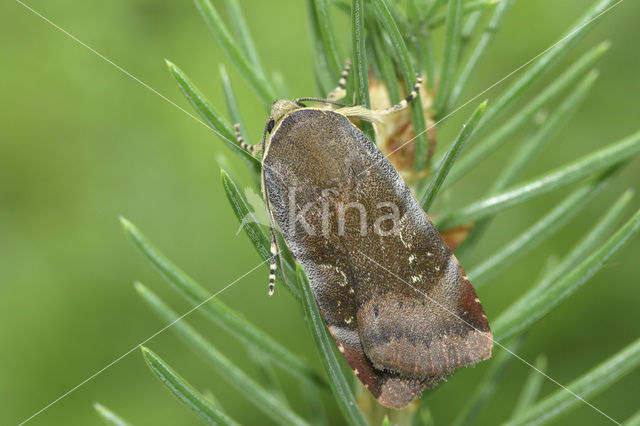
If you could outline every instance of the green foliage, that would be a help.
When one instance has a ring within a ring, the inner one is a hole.
[[[232,126],[223,118],[219,114],[201,92],[182,71],[174,64],[167,60],[166,63],[170,73],[176,81],[180,89],[184,95],[208,125],[225,143],[235,154],[240,156],[251,170],[255,172],[259,171],[259,162],[238,146],[235,141],[235,135]]]
[[[461,5],[461,14],[463,15],[468,14],[472,12],[484,9],[504,2],[504,0],[472,0],[465,3]],[[436,28],[436,27],[445,23],[447,18],[447,13],[441,13],[428,18],[428,26],[432,29]]]
[[[228,417],[215,407],[201,394],[187,382],[158,356],[146,347],[140,347],[145,361],[151,370],[167,389],[175,396],[198,417],[205,423],[211,425],[237,425],[239,424]]]
[[[601,364],[566,386],[566,389],[560,389],[540,401],[505,424],[510,426],[521,425],[538,425],[547,424],[574,409],[586,399],[597,395],[640,364],[640,338],[627,347],[623,349]],[[612,420],[604,413],[600,413]],[[577,398],[577,394],[581,399]]]
[[[556,232],[573,218],[594,197],[610,182],[608,173],[602,177],[594,180],[588,184],[581,187],[572,193],[547,214],[536,221],[533,225],[502,248],[478,265],[471,269],[468,273],[469,278],[474,284],[475,288],[479,288],[498,272],[516,261]]]
[[[515,0],[501,0],[498,3],[490,19],[484,28],[474,49],[468,59],[456,81],[449,100],[448,109],[455,103],[461,94],[470,78],[473,74],[483,58],[487,49],[490,45],[502,24],[502,23]],[[467,31],[463,31],[462,42],[466,44],[479,18],[479,14],[474,14],[470,19]]]
[[[456,73],[457,61],[459,56],[462,7],[462,0],[450,0],[448,3],[448,9],[446,19],[447,24],[444,45],[444,49],[439,86],[433,106],[436,112],[441,113],[448,100],[450,90]]]
[[[108,426],[132,426],[127,422],[126,421],[103,405],[96,402],[94,403],[94,407],[104,422]]]
[[[507,345],[508,351],[504,350],[499,350],[498,354],[492,356],[493,360],[485,375],[478,384],[470,397],[461,405],[461,409],[453,422],[453,426],[461,426],[473,424],[474,420],[485,407],[497,391],[501,380],[505,374],[510,364],[514,360],[512,353],[518,351],[522,344],[525,336],[524,335]]]
[[[332,59],[323,39],[322,32],[320,26],[320,19],[317,14],[314,0],[307,0],[307,6],[309,17],[309,22],[313,53],[314,69],[318,92],[318,96],[326,96],[334,87],[337,76],[331,65]]]
[[[639,410],[631,417],[624,422],[624,426],[639,426],[640,424],[640,410]]]
[[[137,282],[136,289],[141,296],[166,323],[171,325],[173,330],[197,353],[202,357],[232,386],[245,395],[247,399],[265,414],[277,422],[284,425],[305,425],[306,423],[286,406],[281,400],[262,387],[224,355],[198,333],[173,311],[157,296],[141,284]]]
[[[546,105],[557,97],[595,64],[598,59],[609,49],[609,43],[603,42],[586,53],[560,76],[547,86],[542,91],[502,125],[493,131],[457,163],[445,185],[445,188],[462,177],[502,145],[513,138],[516,132],[532,120],[542,109]]]
[[[512,413],[512,417],[515,417],[529,408],[534,404],[537,399],[545,377],[542,373],[545,373],[548,361],[544,355],[538,355],[534,364],[534,368],[530,371],[517,402]]]
[[[548,49],[531,64],[523,70],[522,74],[495,101],[487,112],[479,130],[487,130],[515,104],[526,92],[531,86],[554,67],[560,59],[566,55],[577,43],[596,23],[596,17],[613,4],[615,0],[600,0],[594,4],[562,38]]]
[[[387,4],[387,0],[372,0],[373,6],[380,23],[385,29],[391,41],[391,43],[398,57],[397,59],[400,70],[405,82],[406,89],[408,94],[412,90],[414,83],[416,74],[411,57],[404,39],[391,13]],[[421,170],[427,165],[427,154],[426,127],[422,104],[419,96],[411,104],[412,118],[416,135],[414,141],[416,153],[414,163],[414,169]]]
[[[425,212],[429,212],[429,210],[448,174],[464,145],[471,135],[480,121],[487,105],[487,101],[481,103],[471,116],[458,135],[445,155],[435,175],[432,179],[424,195],[421,200],[421,204]]]
[[[252,345],[255,349],[260,351],[289,372],[313,383],[322,384],[326,381],[321,378],[302,360],[296,355],[283,347],[267,334],[248,321],[243,316],[227,306],[217,298],[212,295],[196,282],[177,267],[161,253],[138,231],[136,227],[125,219],[121,219],[125,231],[132,239],[140,251],[175,289],[192,304],[197,305],[215,322],[244,342]]]
[[[553,170],[542,175],[519,184],[481,200],[475,202],[454,212],[446,213],[436,221],[438,228],[444,230],[489,216],[507,208],[560,188],[576,181],[607,169],[628,160],[640,151],[640,131],[609,146]]]
[[[540,289],[527,293],[517,302],[493,322],[492,328],[497,340],[501,340],[512,336],[525,330],[576,291],[579,287],[583,285],[594,275],[640,231],[640,210],[629,221],[607,240],[607,242],[589,256],[582,262],[562,276],[558,281]]]
[[[364,0],[353,0],[351,13],[352,25],[352,37],[351,41],[353,58],[353,78],[355,90],[355,96],[359,103],[369,108],[371,104],[370,102],[368,72],[369,70],[367,59],[365,40],[365,30],[364,21],[365,17],[364,10]],[[369,138],[375,141],[375,135],[372,125],[367,122],[362,122],[362,128]]]
[[[265,106],[269,106],[274,98],[274,94],[270,85],[265,76],[265,74],[258,66],[255,57],[250,60],[245,52],[242,51],[241,44],[237,42],[226,27],[222,18],[209,0],[194,0],[197,7],[211,31],[239,70],[251,85],[259,96]],[[248,41],[249,37],[248,33],[243,33],[243,40],[245,48],[253,45]],[[233,14],[235,22],[242,22],[237,14]],[[238,8],[232,9],[232,12],[241,10]]]
[[[335,38],[335,33],[328,15],[329,13],[326,0],[311,0],[312,6],[314,9],[314,15],[318,24],[317,26],[321,42],[329,60],[330,70],[334,80],[337,79],[340,73],[342,65],[336,43]]]
[[[531,121],[537,122],[484,197],[456,210],[443,200],[444,213],[437,218],[438,229],[445,230],[468,224],[475,226],[460,251],[469,252],[493,218],[507,208],[582,180],[588,180],[498,252],[482,260],[468,275],[477,287],[552,235],[583,210],[590,200],[615,178],[615,173],[640,152],[640,132],[529,180],[517,181],[535,156],[549,143],[582,103],[597,78],[593,65],[609,47],[605,42],[588,51],[500,125],[497,120],[510,112],[520,99],[574,47],[613,0],[598,0],[562,38],[538,57],[487,107],[486,101],[477,108],[448,149],[434,163],[438,166],[430,170],[423,100],[435,116],[443,118],[450,113],[506,17],[514,0],[439,1],[411,0],[396,2],[385,0],[307,0],[318,90],[324,95],[334,87],[342,65],[330,5],[350,14],[354,91],[359,103],[370,106],[369,72],[383,81],[394,104],[402,97],[399,86],[411,91],[417,73],[426,73],[429,99],[416,99],[411,105],[415,150],[413,169],[425,176],[416,187],[425,188],[421,205],[430,210],[438,194],[469,172]],[[292,410],[278,384],[277,372],[270,367],[279,366],[300,381],[312,423],[323,424],[328,419],[317,396],[329,388],[346,422],[355,426],[367,424],[343,370],[343,364],[316,305],[305,273],[284,248],[284,271],[278,271],[278,285],[288,289],[294,303],[299,302],[326,374],[322,376],[296,354],[216,298],[166,258],[128,221],[122,218],[123,227],[140,251],[179,293],[246,346],[263,375],[268,387],[259,384],[188,324],[163,301],[140,283],[135,286],[142,297],[183,340],[263,413],[279,424],[307,424],[307,420]],[[627,190],[561,262],[547,272],[529,291],[491,322],[496,342],[511,341],[488,365],[485,376],[459,412],[454,424],[469,425],[498,391],[501,378],[530,327],[584,285],[640,231],[640,211],[610,236],[611,230],[632,197]],[[575,397],[588,398],[602,391],[640,363],[639,340],[571,384],[539,400],[546,357],[539,357],[521,392],[508,424],[547,424],[584,402]],[[209,0],[195,0],[205,21],[237,68],[265,105],[272,103],[274,91],[262,66],[237,1],[225,1],[232,31]],[[201,395],[154,353],[143,347],[144,360],[170,391],[206,423],[234,423],[212,400]],[[171,75],[194,108],[231,149],[245,160],[255,179],[259,174],[258,162],[238,150],[230,122],[223,118],[179,68],[168,62]],[[268,231],[256,220],[258,214],[229,172],[221,170],[222,183],[230,205],[262,260],[270,258]],[[219,67],[228,113],[233,123],[242,123],[241,111],[225,67]],[[444,23],[444,44],[440,56],[435,55],[431,42],[431,31]],[[574,87],[548,118],[539,120],[541,111],[570,88]],[[416,420],[434,424],[428,407],[418,410]],[[117,425],[118,418],[103,407],[96,406],[102,417]],[[462,61],[477,26],[478,40],[466,61]],[[463,148],[478,138],[476,146],[465,155]],[[288,92],[285,83],[276,84],[279,93]],[[390,417],[384,416],[383,424],[390,424]],[[362,128],[373,136],[372,128]],[[480,20],[482,12],[490,15]]]
[[[223,170],[221,170],[222,183],[229,202],[233,210],[260,256],[266,261],[270,256],[270,241],[268,236],[264,229],[260,226],[260,222],[256,217],[256,212],[252,211],[252,207],[231,176]],[[284,272],[278,269],[277,276],[280,281],[292,294],[295,298],[300,299],[299,291],[297,287],[292,285],[284,279]],[[295,270],[290,261],[285,263],[285,270],[291,275],[295,275]]]

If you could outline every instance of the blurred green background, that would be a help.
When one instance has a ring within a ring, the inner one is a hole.
[[[0,424],[15,424],[32,414],[157,331],[162,325],[135,294],[131,283],[138,279],[170,300],[179,313],[189,308],[169,289],[123,235],[117,217],[122,214],[137,225],[171,258],[214,293],[260,262],[244,234],[235,235],[238,224],[222,192],[216,155],[227,150],[208,129],[109,65],[14,1],[0,4],[0,24],[2,28],[0,190]],[[221,51],[191,2],[30,0],[27,4],[191,112],[165,68],[164,57],[176,63],[202,88],[216,107],[224,108],[217,64],[227,63],[253,140],[258,138],[267,113]],[[532,362],[540,352],[549,355],[549,374],[561,383],[567,383],[638,337],[640,294],[638,261],[640,241],[635,241],[590,283],[536,326],[519,354]],[[640,3],[627,0],[601,19],[594,31],[563,62],[562,67],[602,39],[614,44],[599,65],[600,78],[581,110],[526,175],[532,176],[626,136],[639,128],[640,54],[638,50]],[[197,420],[174,399],[147,369],[138,350],[134,352],[35,418],[30,425],[101,424],[91,405],[98,400],[137,425],[197,424]],[[593,1],[518,1],[463,98],[471,97],[548,47]],[[281,71],[293,96],[315,95],[305,1],[241,1],[266,69]],[[490,319],[533,282],[549,254],[564,254],[623,190],[640,182],[640,163],[636,158],[590,206],[557,235],[494,279],[479,293]],[[283,290],[271,299],[266,298],[266,266],[247,276],[219,297],[322,369],[295,302]],[[210,389],[237,420],[251,425],[263,421],[260,413],[167,330],[147,344],[200,389]],[[493,251],[565,196],[570,188],[516,207],[499,216],[468,263],[473,264]],[[457,372],[429,401],[438,424],[447,424],[483,372],[484,364]],[[640,371],[635,371],[592,402],[615,419],[624,420],[638,408]],[[496,399],[480,420],[494,425],[509,413],[528,368],[515,359]],[[459,203],[479,197],[510,153],[508,147],[454,187],[454,196]],[[221,349],[253,375],[255,370],[243,346],[195,312],[188,318]],[[563,420],[575,424],[606,424],[605,419],[584,405]],[[471,112],[470,106],[443,123],[439,138],[448,142]],[[349,19],[336,11],[337,30],[343,54],[347,55]],[[298,384],[285,374],[280,375],[296,407],[300,407]],[[340,418],[330,398],[325,399],[337,423]],[[503,84],[485,95],[491,100],[503,88]],[[557,388],[547,381],[543,389],[545,394]],[[640,207],[637,195],[628,213]]]

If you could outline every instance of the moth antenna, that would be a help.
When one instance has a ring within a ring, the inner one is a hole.
[[[283,278],[285,282],[289,287],[293,287],[292,283],[289,281],[286,273],[286,269],[284,266],[284,262],[283,257],[282,255],[283,251],[280,245],[279,239],[277,237],[277,233],[275,233],[274,237],[275,237],[277,252],[278,250],[278,255],[280,266],[280,268],[282,272]]]
[[[270,224],[270,237],[271,241],[270,252],[271,256],[269,260],[270,265],[269,282],[269,287],[268,292],[269,296],[273,296],[275,289],[275,285],[277,266],[276,256],[280,258],[280,265],[284,280],[287,285],[291,285],[287,278],[281,253],[282,253],[277,236],[275,221],[273,215],[269,198],[266,188],[264,169],[262,175],[262,188]],[[265,144],[266,132],[266,127],[262,143]]]
[[[269,279],[269,287],[268,292],[269,296],[273,296],[275,289],[275,284],[277,265],[276,259],[277,253],[277,248],[274,237],[274,232],[275,231],[271,230],[271,238],[272,240],[270,249],[271,255],[269,262],[270,266]]]
[[[337,86],[328,95],[326,99],[332,101],[336,101],[345,97],[346,95],[346,90],[347,78],[349,74],[351,67],[351,60],[347,59]]]
[[[406,108],[412,100],[413,100],[419,95],[419,91],[421,87],[423,81],[421,75],[416,75],[416,82],[412,90],[405,99],[401,100],[398,104],[392,106],[386,109],[375,111],[382,116],[392,114],[396,112],[400,111]]]
[[[276,272],[276,257],[278,257],[281,271],[285,282],[288,286],[292,287],[292,283],[288,279],[284,265],[283,257],[282,255],[283,251],[280,245],[276,228],[275,222],[272,215],[270,205],[267,201],[268,207],[268,211],[270,223],[271,252],[270,265],[269,288],[269,296],[274,295]]]
[[[343,103],[335,101],[336,100],[318,98],[310,97],[307,97],[303,98],[299,98],[294,100],[298,105],[302,107],[306,107],[307,106],[301,103],[305,101],[317,102],[334,105],[342,107],[346,107],[347,105]]]
[[[241,146],[241,148],[253,155],[258,151],[260,150],[261,146],[259,145],[250,145],[246,143],[241,133],[239,123],[235,123],[234,126],[235,135],[237,143]]]

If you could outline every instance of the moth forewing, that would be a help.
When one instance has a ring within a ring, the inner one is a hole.
[[[402,408],[454,369],[486,359],[491,356],[492,338],[487,319],[475,292],[458,262],[397,172],[368,137],[352,123],[350,119],[378,120],[385,115],[403,109],[417,93],[420,80],[410,95],[398,105],[382,111],[371,111],[361,107],[341,107],[333,111],[331,99],[324,107],[308,107],[297,101],[275,101],[266,126],[263,153],[263,191],[272,220],[278,225],[291,252],[307,274],[315,299],[337,345],[356,375],[380,403],[389,407]],[[276,265],[273,256],[271,274]]]

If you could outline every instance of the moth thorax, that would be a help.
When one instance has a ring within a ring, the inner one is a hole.
[[[277,127],[281,120],[285,118],[289,114],[295,110],[301,108],[296,102],[289,100],[276,100],[272,105],[269,120],[273,120],[274,124],[274,127]]]

